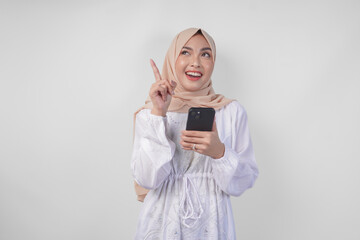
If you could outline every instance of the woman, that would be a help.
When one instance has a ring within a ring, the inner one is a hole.
[[[230,196],[239,196],[247,189],[252,187],[258,175],[258,170],[253,150],[247,122],[247,115],[243,106],[236,101],[215,93],[212,87],[211,75],[213,70],[216,54],[215,42],[203,29],[191,28],[180,32],[174,39],[166,55],[161,76],[153,60],[151,64],[155,76],[155,80],[150,89],[149,96],[144,106],[137,111],[134,116],[135,122],[134,145],[131,164],[138,200],[144,201],[140,214],[135,239],[236,239]],[[212,132],[185,131],[187,113],[190,107],[213,107],[216,111]]]

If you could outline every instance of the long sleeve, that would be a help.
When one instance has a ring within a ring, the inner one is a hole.
[[[136,115],[135,126],[134,141],[131,162],[131,168],[134,179],[139,185],[147,189],[155,189],[160,186],[163,181],[168,177],[171,171],[171,159],[173,158],[175,150],[175,143],[167,137],[167,130],[169,126],[167,121],[167,117],[157,116],[152,114],[146,110],[142,110]]]
[[[256,162],[249,130],[246,110],[238,103],[236,103],[231,110],[231,135],[224,141],[225,149],[224,157],[217,159],[212,159],[212,166],[215,180],[220,188],[226,193],[233,196],[239,196],[247,189],[252,187],[258,175],[258,168]]]

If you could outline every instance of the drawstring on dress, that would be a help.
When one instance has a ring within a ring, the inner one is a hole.
[[[203,212],[203,208],[202,208],[200,199],[196,188],[195,185],[192,180],[188,176],[184,175],[183,180],[183,194],[181,199],[180,210],[181,212],[182,210],[181,219],[182,217],[182,222],[186,227],[190,228],[194,226],[198,220],[199,219],[200,219]],[[199,211],[198,213],[196,212],[191,197],[194,193],[195,196],[197,205],[198,205]],[[186,223],[186,219],[190,219],[194,220],[193,224],[190,225]]]

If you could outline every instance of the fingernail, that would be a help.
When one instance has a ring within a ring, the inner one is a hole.
[[[175,94],[173,90],[172,93],[173,96]]]
[[[171,83],[174,87],[176,84],[176,82],[172,80],[171,79]]]

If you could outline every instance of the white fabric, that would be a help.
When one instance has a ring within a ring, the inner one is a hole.
[[[239,196],[247,189],[252,187],[258,175],[258,170],[254,154],[247,121],[247,115],[243,106],[236,100],[216,111],[216,122],[220,140],[225,144],[225,155],[219,159],[215,159],[190,150],[182,150],[180,143],[181,130],[186,128],[187,113],[167,112],[166,117],[152,115],[150,109],[143,109],[136,115],[134,143],[131,164],[131,168],[134,179],[141,186],[150,190],[142,204],[135,239],[236,239],[235,229],[230,199],[230,195]]]

